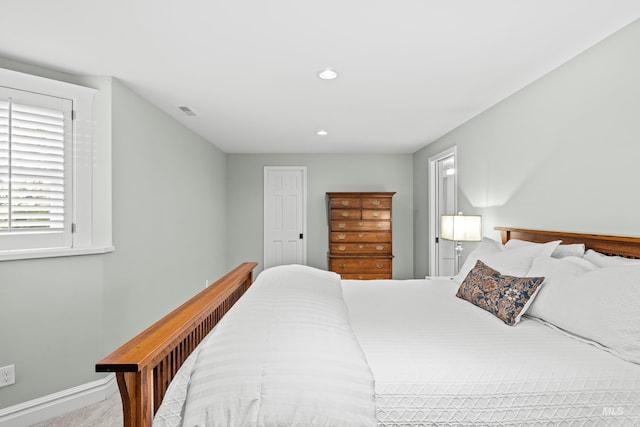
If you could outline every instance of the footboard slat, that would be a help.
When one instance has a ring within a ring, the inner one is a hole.
[[[123,406],[124,427],[147,427],[151,425],[153,415],[160,405],[170,383],[188,356],[216,325],[226,313],[244,293],[252,283],[252,272],[258,263],[250,262],[242,264],[119,348],[96,364],[96,372],[115,372]]]

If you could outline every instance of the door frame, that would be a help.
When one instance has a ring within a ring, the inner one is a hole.
[[[438,260],[436,256],[436,233],[438,217],[437,216],[439,199],[437,196],[438,180],[436,163],[450,156],[454,155],[454,167],[455,171],[454,178],[454,187],[456,190],[454,193],[454,212],[457,212],[457,178],[458,174],[457,147],[454,146],[428,158],[428,181],[429,225],[428,237],[429,245],[429,275],[438,274]],[[456,264],[456,271],[458,267]]]
[[[303,235],[302,250],[302,264],[307,265],[307,166],[264,166],[263,185],[264,185],[263,196],[263,268],[267,265],[268,243],[267,235],[268,229],[268,222],[267,218],[268,206],[268,176],[269,172],[278,170],[287,171],[302,171],[302,199],[303,197],[302,206],[302,230]]]

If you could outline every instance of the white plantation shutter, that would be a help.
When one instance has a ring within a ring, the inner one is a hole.
[[[71,166],[71,118],[72,104],[70,100],[0,87],[0,250],[71,247]]]
[[[0,99],[0,231],[5,231],[8,226],[9,186],[9,111],[9,105],[8,101]]]

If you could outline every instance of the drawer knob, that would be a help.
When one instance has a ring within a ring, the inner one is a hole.
[[[338,247],[338,250],[341,251],[345,251],[346,249],[346,247],[342,245]]]
[[[376,211],[372,213],[373,217],[378,217],[380,216],[380,212]]]
[[[341,263],[337,265],[339,266],[337,267],[341,268],[345,268],[347,266],[343,263]]]
[[[359,233],[358,236],[360,238],[364,237],[364,233]]]
[[[383,223],[378,223],[377,226],[377,228],[383,228]]]
[[[364,223],[363,222],[359,222],[358,225],[360,226],[364,226]]]
[[[339,240],[343,240],[346,239],[346,235],[344,234],[339,234],[338,237]]]
[[[349,211],[342,211],[341,215],[344,217],[349,217]]]
[[[384,246],[380,245],[378,245],[377,247],[376,245],[376,250],[381,251],[385,250],[384,249]]]
[[[380,204],[380,201],[378,200],[372,200],[372,205],[377,206],[381,205]]]
[[[347,206],[349,205],[349,201],[347,200],[342,200],[341,203],[343,206]]]
[[[376,266],[379,270],[380,269],[384,267],[384,264],[380,263],[377,263]]]
[[[364,261],[360,260],[359,259],[358,264],[364,264]]]
[[[344,229],[346,227],[346,223],[339,223],[338,226],[340,229]]]
[[[358,246],[360,248],[358,249],[363,249],[364,248],[364,244],[363,246],[362,244]]]

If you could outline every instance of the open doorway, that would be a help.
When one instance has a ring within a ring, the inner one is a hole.
[[[456,146],[429,158],[429,262],[429,276],[453,276],[458,269],[454,242],[440,239],[440,219],[442,215],[451,215],[456,213],[457,201],[457,181]]]

